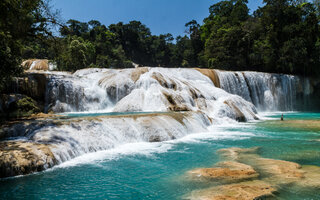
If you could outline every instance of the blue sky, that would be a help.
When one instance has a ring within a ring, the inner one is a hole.
[[[137,20],[145,24],[150,28],[152,33],[157,35],[167,33],[171,33],[174,37],[184,34],[185,29],[184,25],[193,19],[197,20],[201,25],[203,19],[209,15],[209,7],[213,4],[219,2],[219,0],[89,0],[52,0],[52,4],[55,9],[60,9],[62,17],[65,21],[69,19],[74,19],[85,22],[94,19],[99,21],[107,26],[113,23],[117,23],[121,21],[126,23],[132,20]],[[249,4],[250,12],[253,12],[257,7],[262,5],[262,0],[249,0]]]

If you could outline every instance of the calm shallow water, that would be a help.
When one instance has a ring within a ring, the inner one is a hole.
[[[69,118],[86,117],[91,117],[108,116],[112,116],[135,115],[153,114],[158,113],[168,113],[166,112],[100,112],[102,113],[98,112],[99,113],[95,112],[72,112],[68,113],[62,113],[57,115],[62,115],[60,116]]]
[[[0,199],[180,199],[185,195],[196,189],[208,187],[204,184],[186,182],[183,175],[188,170],[200,167],[210,167],[220,160],[216,152],[220,148],[239,147],[261,147],[259,154],[264,157],[292,161],[304,165],[315,165],[320,166],[320,140],[320,130],[313,130],[277,126],[278,121],[267,120],[256,123],[250,123],[214,128],[208,133],[190,135],[179,140],[159,143],[142,143],[125,145],[116,149],[84,155],[47,171],[26,176],[0,180]],[[316,189],[295,189],[283,187],[279,189],[278,199],[320,199],[320,191]],[[320,113],[285,113],[285,120],[306,119],[320,119]],[[279,121],[281,113],[267,116]]]

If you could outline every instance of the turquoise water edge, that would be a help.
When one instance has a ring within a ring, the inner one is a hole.
[[[262,157],[290,161],[305,165],[313,165],[320,166],[320,129],[295,126],[279,126],[280,113],[270,113],[265,115],[267,119],[256,122],[214,127],[210,132],[190,135],[178,140],[156,143],[143,143],[129,144],[110,150],[93,153],[82,156],[40,173],[0,180],[0,199],[183,199],[194,190],[208,187],[208,183],[191,182],[185,179],[185,173],[192,169],[202,167],[211,167],[220,160],[219,156],[216,151],[223,148],[236,147],[246,148],[253,147],[260,147],[259,153]],[[285,186],[278,189],[276,199],[320,199],[320,193],[319,188],[294,188]],[[285,114],[285,120],[320,120],[320,113],[305,113],[294,112]]]

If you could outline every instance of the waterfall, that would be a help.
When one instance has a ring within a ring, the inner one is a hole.
[[[74,73],[48,71],[44,72],[30,72],[28,76],[37,78],[25,78],[16,85],[37,99],[44,99],[45,111],[52,113],[81,112],[80,117],[72,118],[53,118],[42,120],[36,120],[30,123],[15,124],[5,130],[1,130],[0,135],[5,138],[0,144],[0,148],[7,148],[8,154],[0,154],[0,171],[6,172],[0,176],[10,176],[27,173],[47,168],[87,153],[110,149],[126,143],[147,142],[157,142],[180,138],[190,133],[206,132],[213,125],[238,121],[243,122],[258,119],[256,109],[261,110],[295,110],[299,102],[295,99],[299,96],[304,98],[313,93],[312,83],[307,79],[301,79],[297,76],[251,72],[230,72],[217,70],[201,69],[160,68],[143,67],[127,69],[101,69],[94,68],[78,70]],[[102,116],[90,117],[81,115],[88,112],[92,113],[117,112],[116,116]],[[12,162],[12,155],[19,162]],[[30,156],[35,160],[25,160]]]
[[[24,78],[16,79],[18,81],[13,84],[15,90],[27,95],[37,100],[44,101],[45,107],[45,112],[61,113],[62,112],[96,112],[119,111],[123,112],[130,111],[174,111],[201,110],[205,112],[217,110],[224,105],[217,103],[231,98],[232,99],[240,98],[251,103],[260,111],[278,111],[276,110],[289,111],[310,108],[315,104],[316,100],[312,100],[316,95],[317,81],[290,75],[255,72],[235,72],[218,70],[202,69],[174,69],[142,67],[131,69],[108,69],[94,68],[78,70],[74,73],[42,71],[29,71]],[[249,108],[252,105],[247,104]],[[239,96],[235,97],[231,94]]]
[[[274,111],[278,110],[287,111],[291,111],[297,109],[297,89],[298,84],[301,84],[299,77],[290,75],[280,74],[275,74],[256,72],[231,72],[216,70],[219,77],[220,81],[221,88],[230,93],[238,95],[242,97],[256,106],[258,110],[263,111]]]
[[[214,119],[226,117],[242,121],[254,119],[256,111],[254,106],[239,96],[230,94],[214,85],[211,79],[194,69],[177,69],[155,68],[145,68],[127,69],[118,70],[110,69],[84,69],[68,75],[57,75],[52,73],[49,79],[47,87],[47,109],[56,112],[75,112],[84,111],[97,112],[103,111],[122,112],[145,111],[158,111],[162,112],[171,111],[201,111],[205,113],[210,117]]]
[[[81,79],[82,74],[76,75],[65,74],[57,73],[51,73],[48,77],[46,96],[46,105],[45,112],[54,111],[52,112],[59,113],[63,112],[88,111],[90,110],[95,111],[108,109],[111,104],[111,101],[106,94],[105,90],[98,86],[97,79],[100,77],[88,76],[84,79]]]
[[[99,112],[103,111],[122,112],[152,112],[151,114],[131,114],[115,116],[86,117],[54,121],[45,125],[31,125],[27,128],[28,132],[24,133],[17,133],[16,129],[10,131],[16,135],[22,135],[28,143],[37,144],[46,144],[58,164],[83,154],[113,148],[126,143],[164,141],[182,137],[188,134],[207,131],[208,127],[216,123],[224,123],[231,120],[244,121],[257,119],[255,106],[238,95],[230,94],[220,88],[216,87],[211,79],[195,69],[138,68],[118,70],[110,69],[83,69],[72,74],[57,72],[47,72],[46,101],[46,110],[56,112]],[[189,111],[187,112],[167,112],[169,111]],[[153,112],[163,112],[159,114]]]
[[[219,77],[220,83],[220,87],[229,93],[238,95],[244,98],[244,99],[253,103],[256,103],[251,99],[250,95],[250,91],[246,80],[243,74],[244,73],[238,72],[220,71],[216,70],[217,73]],[[258,105],[256,104],[255,104],[256,106]]]
[[[192,133],[206,132],[211,123],[211,119],[203,113],[199,112],[187,112],[183,113],[161,113],[139,114],[131,114],[111,116],[105,116],[81,118],[55,120],[45,124],[38,122],[30,124],[18,124],[9,128],[6,132],[10,132],[20,139],[14,142],[16,146],[24,146],[23,152],[33,151],[40,145],[46,145],[49,150],[53,154],[56,164],[64,162],[78,156],[88,153],[114,148],[127,143],[148,142],[157,142],[170,140],[182,137]],[[34,152],[41,157],[44,157],[42,148]],[[3,145],[12,144],[12,139],[1,143]],[[33,144],[34,147],[26,148],[26,144]],[[17,154],[18,160],[22,154]]]
[[[182,137],[190,133],[207,132],[210,125],[239,121],[245,121],[257,119],[257,113],[253,104],[236,95],[230,94],[214,85],[213,80],[194,69],[139,68],[118,70],[110,69],[83,69],[72,74],[57,72],[45,72],[46,90],[45,106],[47,111],[56,113],[75,112],[112,112],[125,113],[127,115],[90,117],[81,116],[76,118],[58,119],[45,119],[43,123],[38,120],[29,126],[18,124],[0,134],[9,137],[15,136],[19,140],[6,140],[0,143],[0,148],[7,148],[9,153],[0,155],[0,177],[17,175],[45,169],[87,153],[114,148],[127,143],[164,141]],[[147,112],[152,112],[142,116],[136,113],[130,115],[130,112]],[[15,157],[19,162],[12,162],[11,157]],[[26,157],[34,158],[26,161]]]
[[[83,69],[69,75],[58,75],[52,74],[48,82],[48,92],[47,109],[56,112],[100,111],[102,110],[127,112],[128,111],[155,111],[202,110],[207,113],[209,108],[217,107],[218,103],[222,98],[233,99],[238,98],[231,95],[232,94],[236,95],[253,104],[259,111],[274,111],[278,110],[289,111],[298,109],[297,101],[298,93],[297,88],[300,86],[308,88],[307,81],[301,81],[299,77],[290,75],[255,72],[234,72],[217,70],[213,70],[218,77],[219,85],[216,87],[213,83],[213,78],[194,69],[179,69],[151,68],[143,67],[145,68],[125,69],[120,70],[108,69]]]

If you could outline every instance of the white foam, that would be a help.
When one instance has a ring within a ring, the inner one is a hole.
[[[115,160],[119,159],[126,156],[136,155],[145,156],[149,157],[157,153],[164,153],[171,149],[173,145],[165,142],[159,143],[140,142],[138,143],[132,143],[121,145],[118,147],[108,150],[100,151],[92,153],[85,154],[81,156],[75,158],[71,160],[65,162],[55,167],[56,168],[74,167],[74,166],[86,164],[98,163],[102,161]]]
[[[65,162],[53,168],[61,168],[72,167],[80,165],[91,164],[97,165],[101,162],[116,160],[129,156],[143,156],[150,157],[154,156],[158,154],[166,153],[171,150],[175,153],[184,153],[184,150],[175,151],[175,146],[183,143],[192,144],[197,143],[199,144],[204,143],[208,143],[209,141],[230,140],[239,140],[246,139],[255,135],[256,134],[246,132],[234,131],[229,131],[224,127],[219,127],[211,128],[210,131],[187,135],[179,139],[155,143],[145,142],[130,143],[121,145],[112,149],[85,154]]]
[[[203,132],[195,134],[191,134],[184,137],[176,140],[168,141],[170,143],[203,143],[208,141],[221,140],[231,139],[232,140],[237,139],[235,140],[246,139],[255,135],[255,134],[247,132],[236,131],[228,130],[229,128],[242,127],[242,128],[245,126],[234,126],[228,125],[230,126],[211,127],[207,132]]]

